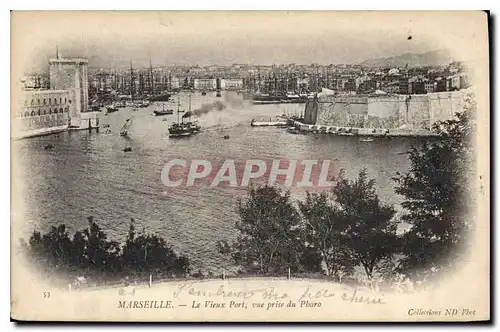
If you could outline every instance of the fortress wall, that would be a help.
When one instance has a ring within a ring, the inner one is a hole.
[[[316,121],[310,123],[319,125],[370,128],[381,128],[392,129],[405,128],[411,130],[430,129],[434,122],[452,119],[455,113],[462,109],[465,92],[461,91],[446,92],[418,95],[398,95],[362,97],[358,96],[338,97],[329,95],[318,97],[317,108],[312,105],[307,105],[305,115],[307,119],[314,120],[312,114]]]
[[[387,129],[399,127],[405,118],[404,104],[405,96],[399,96],[375,97],[368,99],[368,115],[364,127],[371,128],[387,128]]]
[[[408,104],[408,112],[407,117],[405,121],[401,121],[402,125],[406,125],[410,129],[430,129],[429,114],[429,100],[428,95],[412,95],[407,102]],[[405,109],[406,112],[406,106]]]
[[[362,103],[351,103],[343,101],[337,102],[328,102],[320,101],[318,104],[317,119],[316,123],[319,124],[330,125],[353,126],[358,126],[363,123],[368,111],[368,105],[367,100],[362,101]]]
[[[453,92],[445,92],[434,94],[429,95],[430,104],[430,108],[429,112],[433,123],[439,121],[444,121],[453,118],[456,112],[462,109],[464,103],[465,93],[461,93],[461,91],[455,91]]]
[[[309,124],[316,124],[317,120],[317,118],[318,104],[316,100],[307,100],[305,107],[304,116],[304,123]]]

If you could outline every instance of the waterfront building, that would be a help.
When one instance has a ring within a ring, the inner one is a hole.
[[[175,77],[171,77],[168,82],[168,90],[177,89],[179,89],[181,86],[181,79],[180,81],[179,77],[173,76]]]
[[[221,79],[221,89],[226,90],[238,90],[243,88],[243,79],[232,79],[224,78],[226,79]]]
[[[447,91],[459,90],[460,88],[460,76],[458,75],[453,75],[447,78]]]
[[[199,90],[215,90],[216,88],[216,79],[206,78],[195,78],[194,81],[194,89]]]
[[[99,128],[99,118],[100,112],[93,112],[89,110],[87,60],[79,58],[73,59],[61,58],[58,53],[56,58],[49,60],[49,89],[36,89],[19,91],[16,106],[12,134],[13,138],[20,138],[44,135],[71,129]]]
[[[70,121],[69,112],[72,101],[68,90],[28,90],[23,92],[18,104],[12,129],[13,137],[19,138],[36,136],[41,135],[55,133],[63,131],[68,128]]]
[[[436,86],[435,82],[430,81],[426,81],[425,84],[425,89],[426,93],[431,93],[435,92],[435,86]]]
[[[33,90],[48,89],[49,85],[48,78],[46,75],[38,74],[29,74],[31,75],[26,75],[21,81],[24,90]]]

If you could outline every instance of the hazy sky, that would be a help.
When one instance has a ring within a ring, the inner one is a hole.
[[[48,57],[54,57],[57,43],[62,56],[79,56],[88,58],[91,66],[124,66],[133,61],[134,66],[148,65],[150,57],[154,65],[167,64],[221,64],[242,63],[261,64],[284,63],[358,63],[366,59],[391,56],[409,52],[419,53],[446,48],[457,43],[452,38],[460,39],[462,34],[472,33],[464,24],[460,14],[406,12],[247,12],[23,12],[13,13],[12,30],[13,53],[17,51],[28,67],[38,68],[46,65]]]

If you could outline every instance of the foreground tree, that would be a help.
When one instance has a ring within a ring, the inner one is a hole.
[[[84,261],[89,269],[93,271],[95,275],[104,275],[107,273],[117,273],[120,267],[118,258],[120,251],[119,245],[117,242],[108,240],[107,235],[94,220],[91,216],[88,219],[88,228],[76,233],[75,237],[82,240],[83,248],[78,248],[75,253],[79,253],[83,251]]]
[[[189,260],[184,256],[178,256],[171,247],[167,245],[166,241],[162,238],[155,235],[147,234],[143,231],[141,234],[137,235],[135,229],[133,218],[130,224],[129,232],[123,250],[121,260],[126,270],[138,273],[153,273],[156,275],[161,274],[165,276],[184,276],[189,273],[190,269],[189,264]]]
[[[231,255],[235,263],[242,268],[244,272],[252,272],[262,274],[286,274],[289,267],[292,272],[319,271],[320,259],[316,253],[306,249],[300,235],[300,215],[292,203],[289,192],[282,192],[279,188],[267,186],[253,187],[249,188],[248,197],[245,201],[240,200],[238,206],[240,220],[236,222],[236,227],[239,232],[236,242],[229,244],[224,241],[217,243],[220,253]]]
[[[321,193],[308,193],[304,202],[299,202],[299,207],[304,219],[304,224],[303,237],[308,247],[314,248],[319,253],[326,268],[326,273],[340,279],[343,275],[347,275],[351,274],[355,264],[351,258],[352,254],[346,243],[347,238],[345,232],[346,226],[337,207],[331,204],[331,198],[327,192]]]
[[[23,243],[23,247],[27,252],[30,258],[40,271],[51,274],[67,273],[79,275],[83,274],[92,276],[96,279],[111,277],[116,277],[120,274],[131,274],[152,273],[156,275],[171,276],[184,276],[190,272],[190,263],[188,257],[184,255],[177,255],[164,239],[158,236],[144,233],[137,235],[132,221],[128,235],[122,251],[118,242],[108,240],[108,236],[92,218],[88,216],[88,227],[82,230],[77,230],[71,240],[65,226],[66,225],[53,226],[45,235],[35,230],[27,243]]]
[[[464,111],[458,114],[456,119],[438,123],[433,128],[440,134],[436,140],[424,143],[409,150],[409,158],[411,162],[411,170],[406,174],[397,174],[394,180],[398,183],[395,192],[402,195],[406,198],[402,204],[406,212],[402,220],[412,225],[405,235],[405,258],[401,263],[401,270],[414,275],[418,272],[423,276],[429,276],[440,270],[449,268],[461,252],[461,247],[466,241],[467,235],[470,228],[472,215],[468,212],[475,204],[473,190],[474,179],[476,175],[474,167],[475,163],[473,144],[475,130],[472,117],[476,110],[476,106],[472,96],[467,96]]]
[[[50,230],[45,234],[35,231],[30,238],[26,248],[32,261],[48,272],[65,272],[69,269],[71,262],[72,243],[64,224],[59,226],[51,226]]]
[[[352,265],[361,265],[370,280],[373,276],[374,270],[382,261],[392,259],[393,255],[400,250],[400,242],[396,233],[398,223],[393,219],[395,212],[394,207],[382,204],[375,190],[375,183],[373,179],[367,181],[367,173],[364,169],[359,172],[358,178],[354,181],[346,180],[344,170],[340,172],[338,181],[333,190],[334,200],[338,208],[337,215],[345,227],[343,231],[345,235],[345,244],[348,249],[348,257]]]

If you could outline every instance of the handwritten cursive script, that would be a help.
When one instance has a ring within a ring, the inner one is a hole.
[[[211,298],[220,297],[223,299],[239,299],[244,300],[252,298],[259,298],[263,300],[272,300],[272,301],[288,299],[293,300],[289,294],[285,292],[278,292],[275,287],[270,287],[253,289],[242,291],[240,290],[228,289],[226,285],[219,285],[216,291],[201,290],[192,285],[186,284],[179,284],[174,292],[172,297],[177,298],[181,295],[186,296]],[[317,300],[337,297],[344,302],[351,303],[376,304],[385,304],[382,298],[377,296],[369,296],[361,293],[356,287],[351,291],[347,291],[337,294],[327,288],[323,288],[315,289],[308,286],[297,299],[298,301]]]
[[[308,286],[306,290],[303,293],[298,300],[301,301],[301,300],[314,299],[318,299],[334,297],[335,295],[334,293],[327,289],[321,288],[323,289],[316,290],[312,290],[311,292],[311,288]]]
[[[176,298],[181,294],[190,296],[203,297],[215,297],[243,299],[248,299],[253,297],[256,295],[260,295],[262,299],[269,300],[277,300],[284,299],[289,297],[287,293],[282,293],[276,292],[275,287],[269,287],[243,291],[231,290],[226,289],[223,284],[219,286],[216,292],[206,291],[200,290],[186,284],[177,285],[178,289],[173,293],[173,297]]]

